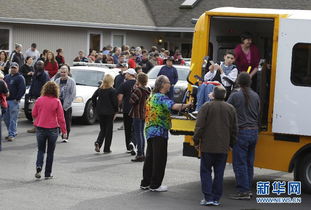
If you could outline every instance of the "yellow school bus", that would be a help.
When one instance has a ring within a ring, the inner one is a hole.
[[[225,50],[234,49],[236,45],[240,43],[239,35],[245,31],[253,33],[253,41],[259,49],[261,54],[261,64],[257,79],[257,90],[261,99],[261,120],[260,132],[256,149],[255,163],[256,167],[288,172],[294,172],[294,180],[300,180],[304,191],[311,193],[311,26],[311,11],[303,10],[291,10],[257,9],[225,7],[211,10],[206,12],[200,16],[196,23],[193,39],[191,62],[191,71],[188,79],[189,83],[188,88],[190,93],[194,91],[193,85],[196,81],[195,75],[203,76],[204,72],[203,66],[203,57],[208,56],[215,61],[222,60]],[[196,121],[182,116],[172,117],[172,124],[171,133],[185,135],[183,152],[184,156],[198,156],[197,152],[193,146],[192,137]]]

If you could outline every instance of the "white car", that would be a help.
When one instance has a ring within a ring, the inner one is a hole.
[[[72,105],[72,117],[82,117],[82,118],[86,124],[92,124],[96,121],[96,116],[93,108],[91,98],[93,94],[97,89],[101,82],[105,74],[109,74],[114,77],[119,74],[119,69],[115,68],[112,69],[100,67],[82,66],[75,66],[70,69],[72,77],[76,82],[76,97]]]
[[[117,68],[109,68],[105,66],[100,67],[94,66],[88,66],[76,66],[70,67],[70,71],[72,76],[76,83],[76,96],[72,104],[72,118],[81,118],[87,124],[93,124],[96,120],[96,115],[92,103],[91,98],[93,94],[99,86],[105,74],[109,74],[115,77],[121,71]],[[29,108],[25,113],[26,117],[30,120],[32,120],[31,115],[31,111],[32,105],[30,104]]]

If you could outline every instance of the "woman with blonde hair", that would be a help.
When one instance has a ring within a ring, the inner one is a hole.
[[[95,151],[100,153],[100,149],[104,141],[105,141],[104,149],[104,153],[109,153],[111,152],[110,148],[112,139],[113,123],[115,115],[118,111],[118,107],[117,92],[113,87],[114,79],[110,74],[106,74],[103,79],[101,86],[96,90],[92,97],[92,102],[99,120],[100,124],[100,131],[96,142],[95,143]]]
[[[63,136],[67,136],[66,124],[65,123],[64,114],[61,102],[59,99],[59,89],[58,85],[54,82],[48,81],[43,87],[41,91],[41,96],[37,100],[32,111],[32,115],[35,120],[34,125],[36,128],[36,134],[38,146],[38,149],[36,165],[36,172],[35,177],[39,179],[41,176],[41,172],[43,164],[44,158],[44,154],[47,146],[47,154],[45,170],[45,179],[49,179],[52,178],[51,174],[55,147],[58,136],[58,128],[60,127]]]

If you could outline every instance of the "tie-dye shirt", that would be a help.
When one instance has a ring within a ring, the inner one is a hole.
[[[169,97],[164,94],[158,93],[156,93],[151,95],[147,101],[146,106],[146,116],[145,123],[146,121],[145,131],[146,137],[147,139],[159,136],[167,139],[168,137],[168,130],[170,129],[171,125],[170,112],[174,103]]]

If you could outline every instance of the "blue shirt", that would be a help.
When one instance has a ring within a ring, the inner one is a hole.
[[[118,64],[119,62],[119,56],[115,54],[111,57],[113,57],[114,63],[114,64]]]
[[[178,81],[178,74],[176,68],[174,66],[170,67],[165,65],[165,66],[162,67],[159,72],[157,76],[163,75],[167,76],[171,84],[171,85],[175,85]]]
[[[24,77],[19,73],[15,73],[17,74],[9,74],[5,76],[4,81],[7,83],[10,95],[9,96],[7,99],[8,100],[20,100],[23,96],[25,94],[26,88],[25,80]]]

